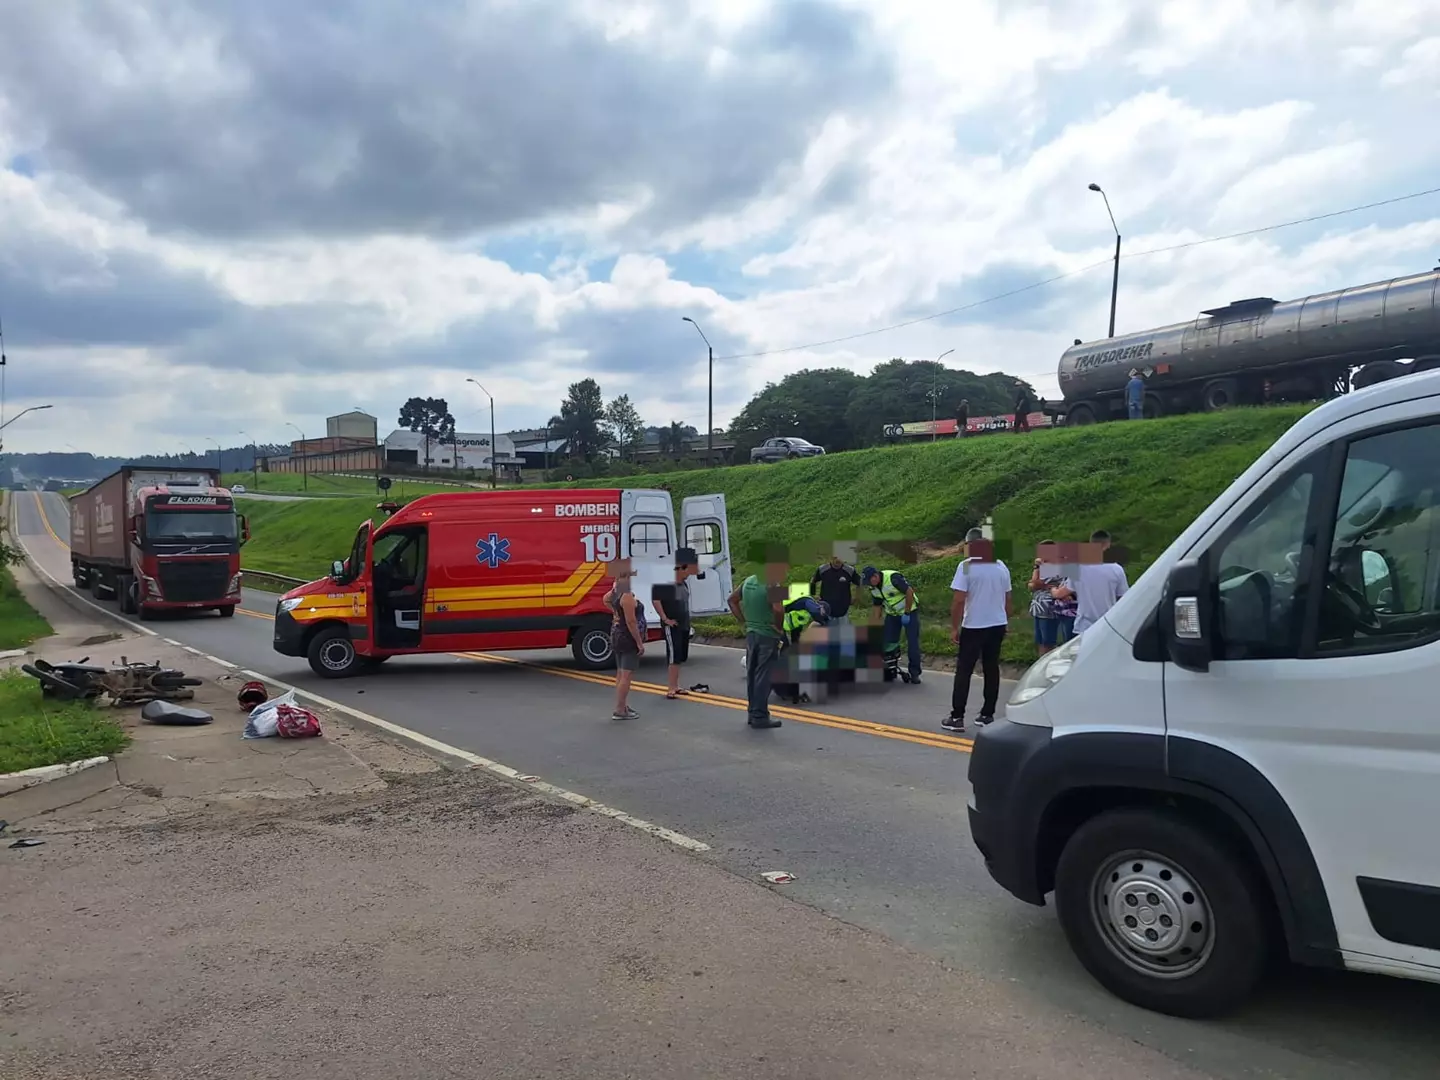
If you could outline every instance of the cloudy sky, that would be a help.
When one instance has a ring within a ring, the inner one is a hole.
[[[1108,258],[1114,234],[1092,180],[1106,187],[1130,253],[1281,222],[1440,186],[1440,4],[1433,0],[723,0],[245,0],[39,0],[6,5],[0,73],[0,309],[8,353],[6,413],[49,402],[5,431],[6,449],[128,453],[294,437],[288,420],[314,436],[328,414],[360,406],[390,425],[407,395],[447,396],[464,429],[488,427],[488,408],[467,375],[493,391],[501,429],[544,422],[570,382],[592,374],[609,396],[629,392],[647,421],[705,424],[705,345],[681,316],[694,317],[716,347],[715,420],[722,425],[765,382],[810,365],[867,368],[895,355],[1018,373],[1053,392],[1056,358],[1072,339],[1104,336],[1110,292],[1106,266],[997,302],[835,344],[811,346],[971,304]],[[1440,195],[1316,223],[1122,263],[1119,329],[1167,323],[1245,295],[1283,298],[1430,268],[1440,261]]]

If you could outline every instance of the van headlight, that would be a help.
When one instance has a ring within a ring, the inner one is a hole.
[[[292,611],[303,603],[305,598],[300,597],[298,598],[283,599],[278,603],[278,607],[281,612],[288,612]]]
[[[1042,656],[1026,672],[1019,681],[1009,700],[1010,705],[1021,705],[1038,697],[1051,688],[1070,671],[1077,656],[1082,638],[1077,636],[1072,638],[1059,647]]]

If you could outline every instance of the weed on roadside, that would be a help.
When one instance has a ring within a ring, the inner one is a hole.
[[[0,774],[113,754],[124,748],[131,741],[119,724],[100,710],[85,702],[60,702],[42,697],[39,682],[21,671],[0,672]]]
[[[0,566],[0,649],[11,649],[20,648],[51,634],[52,629],[46,620],[35,611],[20,591],[10,570]]]

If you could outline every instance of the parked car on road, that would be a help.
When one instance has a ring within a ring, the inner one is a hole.
[[[777,437],[765,440],[762,444],[751,449],[750,454],[751,463],[773,463],[782,460],[824,455],[825,449],[799,437]]]

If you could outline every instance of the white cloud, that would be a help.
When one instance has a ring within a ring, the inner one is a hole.
[[[22,115],[0,82],[0,295],[10,357],[7,413],[53,398],[56,407],[7,429],[6,448],[140,452],[208,438],[284,440],[290,421],[313,433],[327,414],[359,404],[388,421],[411,393],[445,395],[464,426],[488,423],[488,406],[463,380],[473,374],[495,393],[501,426],[541,424],[558,406],[566,384],[593,373],[608,393],[631,392],[648,421],[705,423],[704,346],[679,316],[694,315],[723,355],[789,351],[716,363],[716,413],[723,422],[764,382],[809,365],[868,367],[893,355],[927,359],[954,347],[954,365],[1017,373],[1053,393],[1055,359],[1072,338],[1103,334],[1110,300],[1105,267],[956,316],[814,349],[794,346],[848,336],[968,303],[1109,258],[1114,236],[1092,180],[1108,190],[1128,254],[1369,202],[1428,186],[1440,162],[1440,144],[1425,139],[1440,69],[1440,7],[1431,0],[1299,2],[1056,0],[1052,3],[845,0],[875,18],[862,44],[888,62],[896,78],[872,99],[837,101],[807,126],[802,144],[742,201],[703,201],[690,221],[646,223],[668,196],[660,170],[610,187],[590,201],[460,237],[424,229],[290,230],[262,239],[181,231],[149,220],[75,169],[48,162],[43,117]],[[1290,296],[1430,268],[1440,247],[1440,196],[1316,224],[1124,262],[1120,275],[1120,329],[1169,323],[1243,295]],[[809,35],[839,33],[826,21],[803,25],[771,59],[746,57],[746,43],[772,7],[759,0],[724,7],[578,0],[571,5],[613,46],[636,42],[670,56],[698,46],[698,69],[745,70],[751,60],[784,69]],[[225,60],[225,44],[203,27],[135,5],[123,23],[132,51],[86,53],[100,84],[190,87],[201,101],[256,92]],[[367,158],[339,131],[307,164],[303,181],[319,190]],[[703,142],[651,146],[724,174],[732,163]],[[106,328],[154,304],[155,334],[106,338]],[[74,327],[94,328],[94,344],[39,332],[46,319],[62,324],[72,302]],[[660,98],[627,120],[641,133],[676,102]],[[166,334],[166,307],[184,301],[196,327]],[[461,84],[446,108],[508,109],[505,99],[469,102]],[[79,31],[57,15],[44,41],[58,44]],[[103,288],[131,298],[117,312],[93,299]],[[725,118],[744,129],[767,118],[750,114]],[[537,178],[515,174],[492,182],[529,186]],[[570,71],[587,95],[608,92]]]

